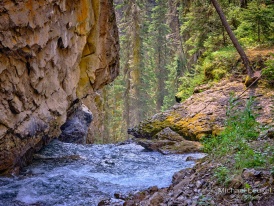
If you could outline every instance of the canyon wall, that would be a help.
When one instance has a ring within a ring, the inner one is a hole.
[[[47,1],[41,0],[32,1],[26,0],[2,0],[0,4],[0,173],[16,172],[16,169],[28,162],[31,158],[32,154],[52,139],[60,135],[60,126],[66,121],[67,113],[73,102],[80,100],[92,111],[95,120],[92,127],[96,127],[96,118],[101,117],[96,111],[100,105],[100,97],[97,91],[115,78],[118,74],[119,51],[118,34],[112,0],[51,0]],[[88,137],[88,142],[97,131],[93,129]]]

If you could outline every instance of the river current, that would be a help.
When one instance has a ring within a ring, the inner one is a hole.
[[[115,193],[125,195],[149,188],[150,186],[166,187],[171,184],[173,174],[182,169],[194,166],[194,162],[185,160],[189,156],[196,158],[202,158],[204,154],[163,155],[157,152],[151,152],[147,151],[142,147],[133,143],[128,144],[88,145],[80,145],[60,142],[56,140],[52,142],[36,155],[36,159],[31,165],[24,168],[19,176],[11,178],[0,178],[0,206],[24,206],[29,205],[50,206],[57,205],[76,206],[85,205],[90,206],[97,205],[102,199],[113,198]]]

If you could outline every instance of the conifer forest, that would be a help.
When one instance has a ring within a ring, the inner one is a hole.
[[[232,69],[235,59],[238,54],[211,1],[205,0],[190,1],[186,0],[115,0],[115,6],[120,38],[120,75],[113,83],[104,89],[104,115],[105,133],[103,142],[117,141],[128,138],[126,130],[158,112],[166,110],[171,106],[190,97],[195,87],[201,84],[217,81],[232,74],[245,73],[244,69]],[[246,50],[253,48],[272,48],[274,41],[274,2],[270,0],[219,0],[219,5],[223,11],[229,25],[241,46]]]

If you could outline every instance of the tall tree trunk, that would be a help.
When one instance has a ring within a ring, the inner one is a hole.
[[[129,128],[130,126],[130,114],[129,116],[130,108],[130,77],[129,66],[128,61],[125,65],[124,73],[125,89],[123,97],[124,101],[124,105],[123,118],[126,124],[125,128]],[[129,55],[127,51],[127,60],[129,60]],[[128,136],[130,135],[126,134],[127,135],[127,139],[130,137]],[[129,51],[129,49],[127,50]]]
[[[261,40],[260,35],[261,37],[260,23],[260,22],[258,19],[257,26],[257,30],[258,38],[258,42],[262,41]]]
[[[161,54],[163,48],[160,46],[158,46],[158,55],[156,67],[156,71],[155,71],[157,75],[157,95],[156,108],[157,112],[161,111],[161,108],[163,105],[164,96],[163,98],[164,87],[164,80],[163,69],[162,70],[163,64]]]
[[[247,8],[247,0],[240,0],[240,4],[241,8]]]
[[[134,124],[138,124],[141,120],[141,112],[140,114],[141,106],[140,91],[141,79],[140,75],[141,71],[140,72],[141,56],[141,35],[140,37],[141,30],[140,25],[141,21],[140,16],[140,9],[138,6],[136,1],[135,0],[132,9],[133,30],[132,37],[133,43],[132,66],[131,76],[132,82],[131,89],[132,87],[132,93],[133,99],[131,103],[132,103],[133,121]]]
[[[130,103],[131,105],[130,90],[131,85],[130,78],[130,64],[131,48],[131,44],[130,37],[131,33],[128,29],[125,35],[126,39],[123,44],[127,46],[124,47],[124,60],[125,62],[123,70],[123,79],[125,83],[125,88],[123,96],[124,103],[123,116],[123,120],[125,123],[125,127],[126,129],[130,127]],[[127,139],[130,137],[128,136],[130,135],[126,134]]]
[[[179,68],[180,70],[178,73],[178,77],[183,75],[183,74],[187,69],[187,59],[184,50],[183,46],[182,37],[180,33],[180,28],[181,26],[179,16],[179,8],[180,4],[179,4],[178,0],[168,0],[168,17],[167,22],[171,30],[171,34],[172,38],[170,38],[172,42],[172,52],[178,56],[181,64],[181,68]]]
[[[239,43],[233,32],[230,27],[222,10],[220,6],[216,0],[211,0],[211,1],[217,12],[220,18],[222,23],[228,34],[234,46],[238,52],[241,57],[241,58],[246,69],[249,77],[251,77],[253,76],[253,72],[251,66],[250,68],[249,60],[240,44]]]
[[[109,101],[108,103],[109,99],[108,89],[109,88],[105,87],[103,89],[103,97],[104,101],[103,106],[104,111],[103,116],[104,114],[103,124],[104,128],[103,133],[103,143],[108,143],[110,139],[109,140],[110,135],[109,118],[109,113],[110,115],[109,106]]]

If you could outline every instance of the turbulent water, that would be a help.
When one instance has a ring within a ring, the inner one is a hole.
[[[76,206],[83,205],[97,205],[102,199],[113,198],[115,193],[124,194],[132,193],[152,186],[165,187],[171,184],[172,176],[175,172],[187,167],[192,167],[195,163],[190,161],[185,161],[188,156],[199,158],[204,154],[172,155],[163,155],[159,153],[145,151],[143,147],[135,144],[113,145],[78,145],[54,141],[37,155],[33,164],[23,169],[22,175],[12,178],[0,178],[0,206],[31,205],[47,205],[45,206],[60,205]]]

